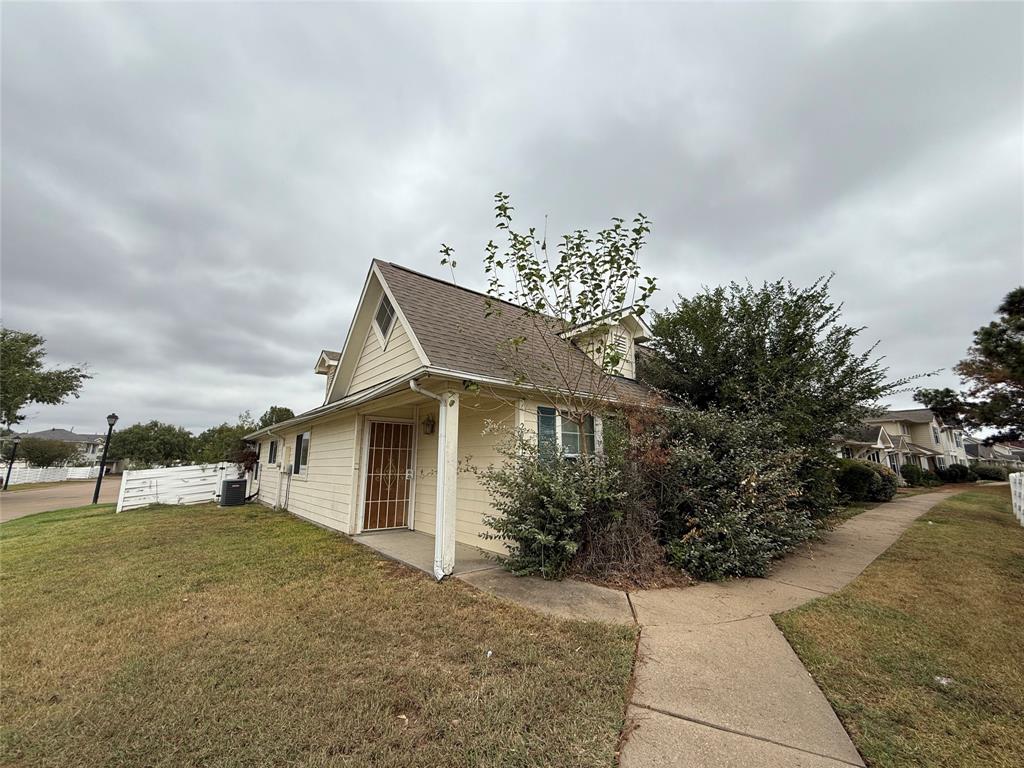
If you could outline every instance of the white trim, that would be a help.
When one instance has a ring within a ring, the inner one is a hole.
[[[356,305],[356,309],[353,313],[343,346],[339,357],[337,370],[339,370],[346,357],[352,336],[359,313],[359,309],[363,306],[366,294],[370,284],[370,278],[375,272],[372,265],[368,272],[358,301]],[[328,390],[323,405],[327,405],[330,401],[331,396],[338,379],[336,374]]]
[[[379,298],[371,318],[371,326],[377,338],[382,351],[386,351],[388,343],[395,330],[396,324],[398,317],[394,302],[390,299],[386,293],[383,292]],[[392,315],[390,324],[387,333],[383,334],[380,329],[377,320],[377,316],[380,310],[381,305],[387,299],[392,311]]]
[[[375,262],[370,269],[376,276],[384,292],[389,298],[396,313],[396,317],[400,318],[404,325],[411,342],[419,357],[424,366],[430,366],[430,362],[415,334],[411,325],[402,311],[400,303],[396,300],[391,290]]]
[[[379,528],[369,529],[369,532],[392,530],[413,530],[413,510],[415,498],[415,493],[416,426],[415,422],[408,419],[367,415],[361,420],[364,426],[363,430],[362,465],[360,469],[360,490],[356,534],[366,531],[364,527],[366,495],[366,481],[367,471],[369,467],[368,456],[370,435],[372,430],[365,428],[368,424],[377,423],[385,423],[406,424],[412,426],[412,444],[410,458],[412,470],[412,481],[408,493],[406,516],[406,525],[387,528]]]

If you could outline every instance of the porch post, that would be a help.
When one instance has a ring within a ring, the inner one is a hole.
[[[459,411],[459,393],[450,391],[441,394],[442,400],[439,415],[436,514],[435,519],[435,543],[434,576],[439,580],[452,574],[455,566],[455,522],[456,512]]]

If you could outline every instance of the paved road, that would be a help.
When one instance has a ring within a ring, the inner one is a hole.
[[[70,481],[32,490],[10,491],[0,493],[0,523],[39,512],[83,506],[91,503],[95,480],[87,481]],[[109,503],[116,502],[120,485],[120,476],[105,477],[101,489],[100,502]]]

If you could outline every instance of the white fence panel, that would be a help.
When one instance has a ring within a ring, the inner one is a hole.
[[[99,465],[94,466],[84,467],[67,467],[67,480],[74,480],[95,479],[99,473]]]
[[[16,461],[11,471],[10,485],[50,482],[60,482],[68,480],[95,479],[98,475],[99,468],[95,466],[91,467],[31,467]],[[0,465],[0,484],[6,475],[6,465]]]
[[[221,463],[214,464],[182,466],[145,470],[128,470],[123,473],[117,508],[118,512],[154,504],[193,504],[217,501],[220,496],[222,480],[239,478],[239,471],[236,465]]]
[[[1022,526],[1024,526],[1024,473],[1019,472],[1008,475],[1011,489],[1012,507],[1015,516]]]

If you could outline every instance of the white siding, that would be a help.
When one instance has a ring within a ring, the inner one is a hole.
[[[397,317],[385,350],[381,348],[376,331],[372,327],[368,329],[361,353],[354,369],[348,393],[357,392],[401,375],[409,374],[422,364],[401,319]]]

